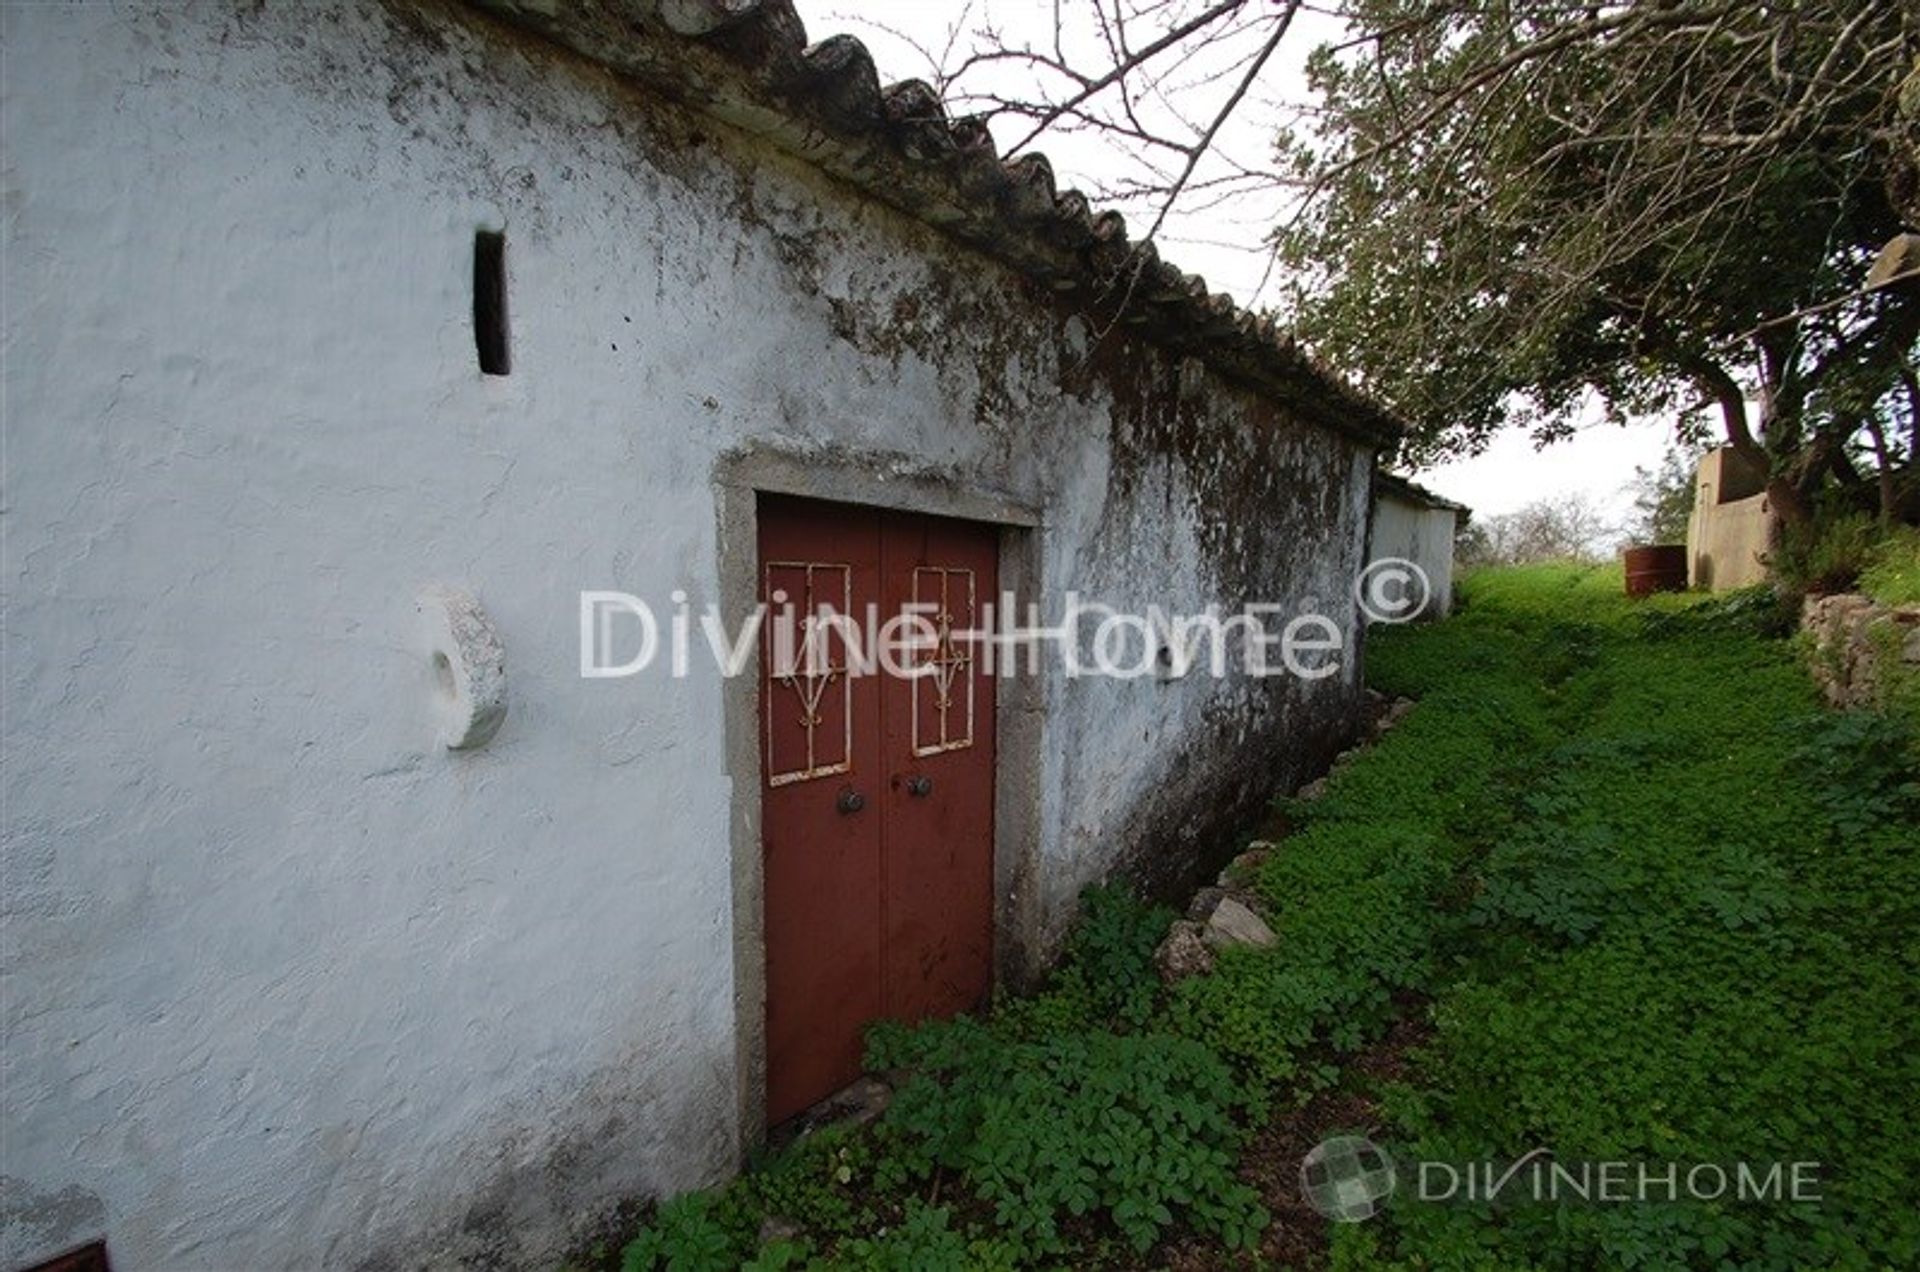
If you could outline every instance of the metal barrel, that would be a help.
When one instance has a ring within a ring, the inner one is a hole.
[[[1660,591],[1685,591],[1688,583],[1687,550],[1684,545],[1659,545],[1629,548],[1624,551],[1625,589],[1628,597],[1641,597]]]

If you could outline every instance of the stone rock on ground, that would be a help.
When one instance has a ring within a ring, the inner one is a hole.
[[[804,1234],[804,1228],[797,1223],[781,1217],[769,1215],[763,1221],[759,1230],[758,1239],[760,1245],[764,1246],[774,1241],[799,1239]]]
[[[1278,847],[1272,841],[1254,840],[1220,873],[1216,885],[1200,889],[1191,900],[1186,917],[1172,924],[1153,957],[1162,981],[1167,984],[1212,970],[1215,952],[1235,945],[1272,946],[1278,938],[1259,913],[1257,899],[1246,888],[1259,868]],[[1307,802],[1320,798],[1327,788],[1328,778],[1406,717],[1416,704],[1411,698],[1391,698],[1372,689],[1367,690],[1364,711],[1367,721],[1362,742],[1336,756],[1329,774],[1304,785],[1294,798]]]
[[[1374,736],[1378,738],[1398,725],[1415,706],[1414,699],[1402,697],[1394,700],[1388,708],[1375,723],[1373,730]]]
[[[1264,920],[1242,901],[1230,896],[1222,899],[1207,920],[1203,935],[1204,941],[1216,951],[1235,945],[1270,946],[1276,942],[1276,936]]]
[[[874,1122],[890,1104],[896,1086],[883,1075],[865,1074],[769,1132],[767,1147],[778,1150],[829,1126],[859,1126]],[[909,1075],[901,1073],[902,1080]]]
[[[1214,955],[1202,937],[1203,925],[1197,921],[1182,919],[1173,923],[1154,955],[1155,966],[1163,983],[1169,985],[1193,976],[1206,974],[1213,969]]]
[[[808,1130],[829,1125],[863,1125],[878,1119],[890,1102],[894,1087],[881,1077],[867,1073],[827,1097],[800,1116]]]
[[[1414,706],[1414,700],[1406,697],[1391,697],[1369,687],[1364,692],[1362,714],[1366,724],[1365,732],[1371,739],[1376,739],[1397,725]]]
[[[1203,924],[1207,922],[1214,910],[1222,900],[1233,894],[1233,890],[1225,886],[1207,886],[1199,889],[1191,898],[1186,914],[1187,919]]]
[[[1258,897],[1251,891],[1231,885],[1201,887],[1191,899],[1186,916],[1187,920],[1200,924],[1203,928],[1210,924],[1222,906],[1230,902],[1238,909],[1259,917],[1265,909]],[[1229,921],[1237,921],[1236,916]]]
[[[857,1125],[874,1121],[884,1112],[890,1102],[893,1091],[887,1082],[871,1075],[864,1075],[832,1097],[831,1104],[838,1117],[846,1119]]]

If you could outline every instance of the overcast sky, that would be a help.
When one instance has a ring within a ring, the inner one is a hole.
[[[1599,422],[1570,440],[1537,452],[1518,431],[1504,436],[1479,457],[1417,473],[1418,481],[1487,515],[1503,513],[1544,497],[1583,492],[1611,517],[1625,521],[1635,467],[1656,465],[1672,432],[1666,424],[1650,423],[1624,428]],[[873,53],[883,81],[933,77],[931,60],[954,66],[984,26],[993,25],[1007,42],[1049,47],[1054,37],[1054,4],[1044,0],[797,0],[812,40],[843,31],[858,35]],[[1260,239],[1292,206],[1286,192],[1250,181],[1244,190],[1231,186],[1169,219],[1158,234],[1163,256],[1248,305],[1271,304],[1284,281],[1271,276]],[[1339,38],[1341,26],[1328,17],[1303,12],[1262,74],[1258,86],[1215,140],[1219,156],[1193,174],[1197,188],[1267,164],[1274,130],[1310,99],[1302,68],[1311,47]],[[1125,184],[1142,173],[1142,146],[1088,135],[1049,131],[1034,147],[1049,155],[1061,187],[1074,186],[1125,212],[1135,237],[1153,223],[1159,203],[1126,197]],[[1218,72],[1247,51],[1229,46],[1182,69],[1182,88],[1158,108],[1203,121],[1236,80]],[[967,80],[1006,93],[1033,96],[1034,70],[1004,63],[990,80]],[[1104,50],[1076,39],[1070,17],[1065,38],[1087,65],[1099,64]],[[1004,122],[994,128],[1002,150],[1020,140],[1020,130]],[[1085,16],[1085,6],[1065,0],[1067,14]]]

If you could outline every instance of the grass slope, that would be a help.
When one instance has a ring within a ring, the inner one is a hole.
[[[1435,944],[1434,1034],[1412,1080],[1385,1099],[1401,1158],[1510,1159],[1541,1145],[1563,1160],[1612,1159],[1650,1164],[1819,1161],[1823,1201],[1805,1205],[1705,1203],[1488,1207],[1399,1204],[1380,1227],[1340,1229],[1334,1251],[1341,1266],[1499,1267],[1584,1266],[1903,1267],[1920,1263],[1920,1150],[1910,1129],[1920,1065],[1920,842],[1909,736],[1885,717],[1823,715],[1784,642],[1763,638],[1764,600],[1629,606],[1612,572],[1541,567],[1473,579],[1463,621],[1382,641],[1371,671],[1384,688],[1423,697],[1414,728],[1392,737],[1336,796],[1363,820],[1375,769],[1439,773],[1466,733],[1505,737],[1509,747],[1471,797],[1449,812],[1443,847],[1458,888]]]
[[[722,1190],[669,1202],[623,1252],[626,1269],[1270,1266],[1299,1252],[1268,1224],[1268,1206],[1298,1215],[1291,1163],[1258,1162],[1260,1135],[1326,1094],[1364,1088],[1373,1133],[1402,1161],[1508,1159],[1545,1146],[1561,1161],[1821,1163],[1818,1204],[1424,1205],[1403,1189],[1372,1222],[1334,1228],[1325,1257],[1338,1268],[1901,1267],[1920,1265],[1920,1141],[1910,1127],[1920,1075],[1920,806],[1912,738],[1884,716],[1822,714],[1765,598],[1622,600],[1618,571],[1548,567],[1483,573],[1468,580],[1463,611],[1447,624],[1374,633],[1369,678],[1421,705],[1377,747],[1339,772],[1322,800],[1280,809],[1292,832],[1254,879],[1280,939],[1273,949],[1230,951],[1213,974],[1161,989],[1149,956],[1170,915],[1096,891],[1061,972],[1043,995],[999,1004],[989,1018],[874,1031],[871,1065],[911,1073],[877,1126],[814,1135]],[[1354,1063],[1409,1011],[1424,1041],[1401,1064]]]

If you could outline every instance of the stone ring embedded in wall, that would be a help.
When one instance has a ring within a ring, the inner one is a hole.
[[[433,676],[434,708],[440,739],[448,749],[469,749],[484,745],[499,730],[507,711],[504,647],[491,620],[474,595],[458,588],[436,585],[422,589],[416,601]]]

